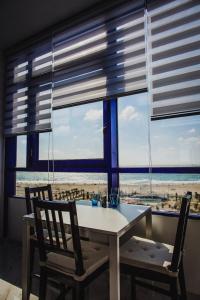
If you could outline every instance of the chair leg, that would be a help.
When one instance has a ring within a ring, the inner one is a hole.
[[[30,294],[31,293],[32,281],[33,277],[34,263],[35,252],[35,248],[33,243],[31,243],[30,246],[30,288],[29,286],[30,290]]]
[[[72,300],[76,300],[76,289],[73,285],[72,292]]]
[[[187,294],[185,282],[185,278],[184,271],[183,263],[182,261],[180,265],[179,276],[179,282],[181,291],[181,295],[183,300],[187,300]]]
[[[131,300],[136,299],[136,286],[135,279],[134,275],[131,275]]]
[[[170,284],[170,289],[171,299],[174,300],[178,300],[178,294],[177,281],[175,278]]]
[[[76,286],[76,300],[84,300],[85,296],[84,298],[84,288],[81,284],[77,283]]]
[[[56,300],[61,300],[65,299],[66,289],[65,290],[65,286],[66,285],[62,284],[60,286],[60,293]]]
[[[44,267],[41,267],[40,270],[40,280],[39,295],[39,300],[44,300],[46,299],[46,295],[47,281],[47,273]]]

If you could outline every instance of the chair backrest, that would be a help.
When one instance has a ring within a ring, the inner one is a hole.
[[[45,262],[49,251],[59,253],[61,253],[74,259],[75,265],[75,272],[78,276],[84,274],[83,260],[82,253],[79,231],[77,214],[76,205],[75,201],[42,201],[37,198],[32,198],[35,216],[36,233],[39,244],[40,261]],[[67,213],[69,216],[71,228],[71,232],[73,245],[73,249],[71,250],[68,249],[68,242],[69,242],[66,238],[66,227],[64,224],[64,218],[67,218]],[[46,229],[48,232],[48,238],[45,238],[44,233]]]
[[[49,184],[45,186],[35,187],[25,187],[25,191],[26,205],[27,214],[29,214],[33,213],[33,209],[31,199],[34,197],[38,197],[39,200],[47,200],[51,201],[53,200],[52,189],[50,184]]]
[[[176,235],[175,241],[173,254],[172,259],[172,261],[170,269],[175,272],[178,270],[182,257],[184,245],[185,238],[187,225],[189,212],[190,208],[190,203],[192,198],[192,194],[191,192],[187,192],[187,193],[182,199],[181,207],[180,212],[179,218]]]

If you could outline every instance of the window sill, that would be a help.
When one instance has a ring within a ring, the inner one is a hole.
[[[153,216],[154,215],[157,215],[169,217],[179,217],[179,212],[167,211],[161,210],[157,210],[159,211],[152,211]],[[190,213],[189,215],[189,219],[196,220],[200,220],[200,213]]]

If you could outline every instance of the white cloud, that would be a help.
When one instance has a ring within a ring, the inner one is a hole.
[[[188,133],[195,133],[197,131],[195,130],[197,129],[193,128],[189,130],[188,129]]]
[[[87,121],[93,122],[101,119],[103,115],[103,114],[102,110],[98,109],[100,110],[96,109],[91,109],[89,110],[85,113],[84,120]]]
[[[126,121],[130,121],[134,119],[137,119],[139,115],[140,114],[136,111],[135,107],[130,105],[131,106],[126,106],[122,111],[119,116],[120,119]]]
[[[176,149],[176,148],[172,146],[167,148],[169,149],[167,150],[171,151],[175,151]]]
[[[190,143],[194,144],[198,144],[199,146],[200,142],[200,136],[196,137],[192,136],[194,137],[186,137],[188,138],[179,137],[178,140],[180,142],[184,142],[186,144],[190,144]]]
[[[96,131],[97,134],[98,132],[98,134],[103,132],[103,127],[98,128],[100,127],[98,127]]]
[[[184,138],[183,137],[179,137],[178,140],[180,142],[184,141]]]
[[[68,125],[62,125],[55,127],[55,132],[58,134],[68,134],[70,131],[70,126]]]

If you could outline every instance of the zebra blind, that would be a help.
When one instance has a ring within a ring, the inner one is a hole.
[[[34,46],[30,49],[20,52],[8,58],[6,72],[6,97],[5,102],[4,125],[4,135],[23,134],[34,131],[46,131],[51,129],[51,112],[52,76],[51,72],[52,66],[51,41],[47,41],[38,46],[39,45]]]
[[[150,90],[152,98],[152,116],[155,118],[175,115],[176,116],[188,113],[200,112],[200,1],[190,0],[174,0],[172,1],[155,1],[149,4],[148,9],[148,24],[149,28],[148,35],[148,48],[150,72]]]
[[[144,1],[131,1],[127,4],[124,4],[104,13],[93,19],[89,19],[75,27],[54,34],[53,41],[54,72],[53,77],[53,109],[59,108],[88,101],[92,101],[108,97],[123,95],[128,92],[141,89],[146,88],[146,69],[145,46],[144,5]]]

